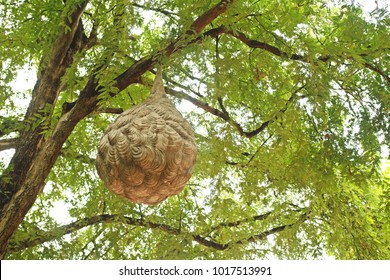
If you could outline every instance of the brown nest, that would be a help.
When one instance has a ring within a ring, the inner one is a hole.
[[[170,196],[180,193],[191,176],[197,155],[197,149],[192,128],[166,96],[161,76],[161,68],[156,75],[150,96],[142,103],[132,107],[123,113],[111,124],[106,129],[98,147],[96,166],[99,175],[109,190],[133,202],[154,205],[161,202]]]

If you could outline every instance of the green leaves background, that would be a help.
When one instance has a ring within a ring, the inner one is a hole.
[[[253,259],[258,258],[303,259],[323,258],[327,256],[343,259],[388,259],[390,255],[389,200],[389,164],[383,173],[382,156],[389,142],[389,13],[385,6],[367,14],[347,1],[248,1],[234,1],[225,13],[212,22],[201,34],[190,35],[175,46],[182,49],[173,55],[158,57],[164,64],[166,86],[186,94],[178,98],[172,92],[170,97],[193,125],[196,133],[199,155],[194,174],[183,193],[155,207],[132,204],[109,193],[98,178],[94,166],[96,146],[105,128],[120,112],[144,100],[148,94],[152,73],[145,74],[139,82],[121,91],[116,87],[115,78],[142,58],[156,55],[190,27],[194,20],[215,5],[217,1],[105,1],[91,0],[82,16],[86,47],[74,56],[74,61],[62,78],[63,86],[50,120],[32,119],[31,126],[45,124],[43,132],[49,136],[65,105],[76,100],[91,75],[96,75],[100,91],[99,107],[78,124],[66,142],[41,194],[10,243],[8,259]],[[18,94],[8,85],[26,64],[39,75],[62,21],[80,1],[31,1],[1,2],[0,57],[2,68],[0,83],[1,136],[18,135],[17,123],[22,117],[12,111],[19,106],[9,101]],[[192,98],[202,102],[202,107],[188,102]],[[85,226],[65,227],[82,220]],[[66,213],[52,212],[61,204]],[[116,215],[111,219],[105,219],[103,215]]]

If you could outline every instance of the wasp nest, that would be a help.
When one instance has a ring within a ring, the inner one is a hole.
[[[166,96],[161,76],[161,68],[156,75],[150,96],[142,103],[132,107],[120,115],[106,130],[99,144],[96,165],[99,176],[111,191],[133,202],[153,205],[159,203],[170,196],[180,193],[191,176],[197,155],[197,150],[192,128]]]

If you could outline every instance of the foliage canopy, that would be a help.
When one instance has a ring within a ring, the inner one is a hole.
[[[389,11],[383,2],[368,14],[352,1],[311,0],[289,1],[262,0],[258,1],[230,0],[215,1],[45,0],[0,0],[0,151],[13,153],[10,161],[4,155],[0,164],[0,256],[9,259],[253,259],[257,258],[310,259],[331,256],[340,259],[390,259],[390,170],[383,170],[383,154],[389,146],[390,82],[390,60]],[[120,113],[148,97],[156,63],[163,64],[168,94],[195,129],[199,153],[194,175],[181,194],[153,207],[130,203],[110,193],[98,178],[95,169],[96,146],[105,128]],[[34,87],[21,91],[15,90],[15,80],[19,80],[23,69],[37,74]]]

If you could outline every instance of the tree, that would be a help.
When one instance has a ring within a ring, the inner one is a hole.
[[[30,0],[4,1],[0,5],[0,54],[1,58],[0,93],[1,106],[0,151],[14,151],[10,160],[2,159],[0,183],[0,258],[17,259],[245,259],[259,258],[302,259],[321,258],[326,255],[341,259],[390,259],[389,172],[383,172],[381,161],[389,143],[390,78],[389,74],[389,11],[378,5],[369,15],[351,1],[243,1],[174,1]],[[195,129],[199,153],[194,174],[182,193],[156,206],[134,204],[112,194],[104,186],[95,171],[96,146],[105,128],[120,113],[148,97],[156,65],[162,63],[168,94]],[[19,93],[12,87],[12,83],[25,68],[37,74],[35,87]],[[59,205],[64,209],[61,219],[52,213]],[[24,109],[21,99],[30,102]]]

